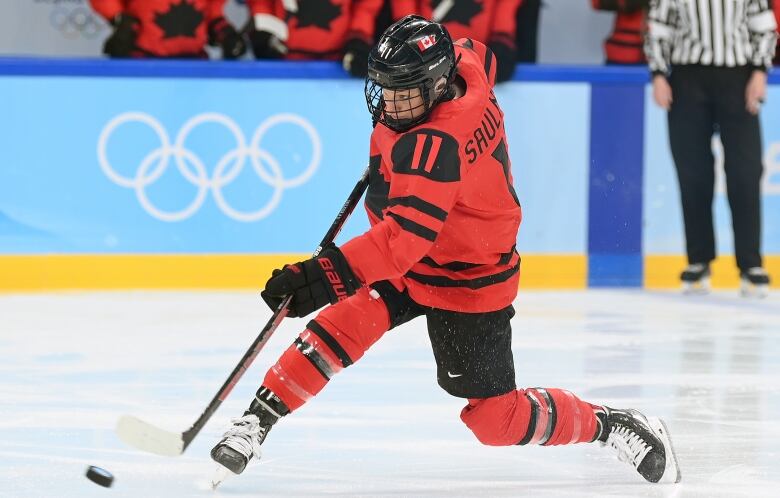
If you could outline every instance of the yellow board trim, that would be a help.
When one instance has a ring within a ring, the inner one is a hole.
[[[583,289],[587,287],[588,259],[584,254],[521,254],[520,289]]]
[[[74,290],[147,289],[196,289],[261,288],[273,269],[290,262],[304,259],[307,255],[251,255],[247,254],[215,255],[192,255],[173,254],[169,255],[25,255],[0,257],[0,291]]]
[[[681,287],[679,276],[687,263],[686,257],[682,255],[649,255],[644,258],[644,287],[650,289],[676,289]],[[739,287],[739,273],[734,256],[720,256],[712,263],[711,268],[712,273],[711,284],[713,288],[720,288],[727,289]],[[772,280],[772,288],[780,288],[780,255],[764,256],[764,264]]]
[[[16,292],[66,290],[172,289],[257,289],[262,287],[274,268],[310,257],[306,254],[215,254],[193,255],[189,254],[135,255],[14,255],[0,256],[0,292]],[[587,281],[587,259],[585,255],[557,255],[523,254],[521,268],[521,288],[555,288],[578,289],[585,288]]]
[[[267,280],[272,270],[290,262],[305,259],[308,254],[214,254],[200,255],[169,254],[165,255],[16,255],[0,256],[0,292],[66,290],[173,289],[258,289]],[[583,289],[587,287],[587,256],[578,254],[522,254],[520,289]],[[644,258],[644,287],[650,289],[675,289],[680,287],[679,274],[687,262],[683,255],[649,255]],[[740,284],[734,256],[721,256],[712,263],[712,284],[714,288],[736,288]],[[780,255],[769,255],[764,258],[765,266],[770,274],[773,288],[780,288]]]

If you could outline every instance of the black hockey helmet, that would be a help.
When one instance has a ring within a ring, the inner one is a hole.
[[[368,108],[374,120],[398,132],[404,131],[424,121],[438,102],[452,98],[451,85],[455,75],[456,62],[453,42],[446,28],[440,24],[416,15],[408,15],[392,25],[382,34],[377,45],[371,50],[368,60],[368,75],[365,86],[365,94]],[[421,99],[414,99],[414,106],[409,99],[410,93],[416,94],[415,89],[419,89]],[[385,101],[393,97],[395,101]]]

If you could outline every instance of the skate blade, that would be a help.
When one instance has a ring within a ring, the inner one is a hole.
[[[769,293],[769,285],[759,285],[745,284],[743,283],[740,290],[740,296],[747,298],[751,298],[762,299],[767,297]]]
[[[216,490],[218,486],[228,478],[232,473],[229,469],[221,465],[217,464],[217,468],[211,480],[212,490]]]
[[[709,294],[711,289],[710,284],[710,279],[706,277],[697,282],[683,282],[682,289],[683,294],[688,295],[704,295]]]
[[[677,483],[681,481],[681,473],[676,453],[675,452],[668,429],[665,423],[662,419],[655,417],[648,417],[648,423],[653,430],[660,438],[664,446],[666,457],[664,473],[659,483]]]

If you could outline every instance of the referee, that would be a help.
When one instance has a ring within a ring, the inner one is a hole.
[[[711,147],[712,135],[718,131],[724,148],[728,198],[732,216],[736,258],[745,293],[757,289],[760,294],[768,289],[769,277],[763,268],[760,249],[761,229],[760,181],[763,172],[760,128],[758,113],[766,95],[767,71],[771,66],[776,40],[776,24],[770,0],[651,0],[648,16],[648,32],[645,43],[645,52],[652,75],[653,98],[660,107],[667,110],[670,145],[679,181],[684,219],[688,265],[680,277],[686,286],[706,285],[709,280],[709,264],[716,257],[712,209],[714,189],[714,159]]]

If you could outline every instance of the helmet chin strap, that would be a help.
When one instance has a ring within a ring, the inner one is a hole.
[[[451,100],[457,99],[465,95],[466,89],[465,81],[460,76],[456,74],[453,80],[448,89],[448,90],[452,95]]]

